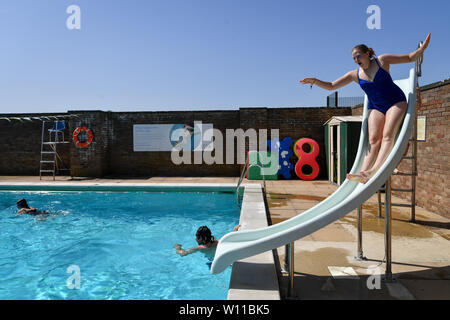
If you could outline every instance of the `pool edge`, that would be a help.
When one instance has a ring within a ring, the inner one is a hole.
[[[188,191],[209,192],[213,191],[222,192],[235,192],[236,184],[226,183],[159,183],[78,183],[69,183],[65,182],[55,183],[42,182],[28,183],[23,183],[19,182],[15,183],[6,183],[0,182],[0,191],[108,191],[112,192],[141,191],[162,192],[167,191]]]
[[[281,300],[279,288],[278,278],[276,270],[274,256],[272,251],[266,251],[266,252],[237,261],[233,263],[229,289],[227,300]],[[245,188],[240,217],[241,229],[254,229],[268,227],[268,222],[263,192],[260,184],[246,184]]]

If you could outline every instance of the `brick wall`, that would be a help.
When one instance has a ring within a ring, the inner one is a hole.
[[[426,141],[417,141],[417,168],[418,174],[416,178],[416,205],[420,206],[431,211],[450,218],[450,188],[448,188],[448,183],[450,176],[450,80],[446,80],[421,87],[421,98],[422,102],[417,111],[417,116],[426,116]],[[392,181],[393,187],[407,188],[411,187],[411,178],[407,176],[393,176]],[[411,160],[403,160],[399,165],[399,170],[406,172],[411,172]],[[402,198],[410,200],[411,193],[394,192],[394,194]],[[353,115],[362,114],[362,107],[352,109]],[[409,155],[412,150],[408,150]]]
[[[41,148],[42,120],[31,120],[33,121],[24,120],[20,121],[16,120],[9,122],[5,120],[0,120],[0,174],[5,175],[39,175],[40,153]],[[69,144],[60,144],[57,148],[58,153],[61,155],[63,162],[66,166],[70,166]],[[27,117],[54,116],[57,114],[27,114]],[[2,114],[0,118],[5,116],[10,117],[24,117],[24,114]],[[47,128],[51,128],[53,125],[47,124],[45,132],[45,139],[48,140],[48,133]]]
[[[68,132],[72,133],[77,127],[87,127],[92,130],[94,138],[90,146],[86,148],[78,148],[74,143],[70,143],[70,152],[71,176],[104,176],[110,172],[110,154],[113,132],[113,123],[111,119],[111,112],[95,111],[78,111],[68,113],[78,115],[70,119]]]
[[[329,120],[332,116],[344,116],[351,115],[351,109],[339,107],[340,108],[289,108],[277,109],[273,108],[268,110],[268,116],[269,120],[268,125],[269,128],[280,128],[280,138],[282,139],[288,136],[292,137],[295,141],[301,138],[312,138],[319,144],[320,152],[316,162],[319,164],[320,171],[317,179],[327,179],[326,160],[324,134],[324,123]],[[298,159],[294,153],[292,160],[294,164]]]
[[[204,123],[213,123],[215,128],[220,130],[225,138],[225,128],[235,128],[239,123],[239,111],[180,111],[178,112],[128,112],[114,113],[111,115],[113,126],[113,130],[110,157],[110,172],[114,174],[125,175],[164,176],[235,176],[239,175],[239,165],[216,164],[208,165],[181,164],[177,165],[172,162],[170,152],[133,152],[133,124],[164,124],[187,123],[193,124],[195,120]],[[194,162],[193,155],[190,161]]]
[[[68,115],[76,116],[67,121],[68,130],[65,135],[70,135],[76,127],[87,126],[93,131],[94,137],[92,144],[87,148],[78,148],[72,143],[59,150],[66,162],[70,164],[72,176],[83,176],[98,177],[107,175],[140,176],[239,176],[242,166],[237,163],[238,150],[235,143],[234,156],[234,164],[226,164],[226,152],[223,158],[224,164],[201,165],[187,164],[175,165],[171,160],[171,152],[133,152],[133,124],[155,124],[192,123],[196,121],[213,124],[215,128],[220,130],[224,139],[224,147],[226,147],[226,129],[256,129],[268,129],[268,139],[270,139],[270,129],[279,129],[280,139],[290,136],[295,140],[305,137],[316,139],[322,151],[317,160],[321,169],[319,178],[326,178],[324,147],[324,133],[323,124],[334,115],[351,115],[351,108],[313,108],[243,108],[239,110],[152,112],[114,112],[92,111],[69,111]],[[3,150],[0,159],[0,175],[37,175],[39,170],[41,121],[28,122],[8,121],[1,120],[0,125],[0,150]],[[20,159],[15,161],[11,165],[11,159]],[[12,116],[11,114],[5,114],[0,116]],[[248,138],[246,144],[248,150]],[[293,161],[297,160],[294,155]]]
[[[450,178],[450,81],[447,81],[434,84],[421,88],[422,105],[418,107],[418,116],[426,116],[426,141],[417,141],[417,168],[418,174],[416,178],[416,204],[431,211],[450,218],[450,189],[447,184]],[[393,186],[402,187],[411,186],[411,178],[402,176],[396,176],[393,180]],[[399,170],[404,171],[411,171],[411,160],[403,160],[399,166]],[[399,193],[398,196],[406,199],[410,199],[410,193]]]

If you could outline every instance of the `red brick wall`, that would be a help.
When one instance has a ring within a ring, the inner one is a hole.
[[[450,218],[450,190],[449,186],[450,172],[450,80],[445,83],[435,85],[437,86],[425,87],[421,90],[422,105],[418,109],[418,116],[426,116],[426,141],[417,141],[417,168],[418,174],[416,178],[416,204],[431,211]],[[393,180],[393,186],[404,187],[411,185],[410,178],[402,176],[396,176]],[[398,167],[402,171],[411,171],[411,160],[403,160]],[[406,199],[410,199],[410,193],[399,193],[398,196]]]
[[[317,160],[321,170],[319,178],[326,178],[323,124],[334,115],[351,115],[351,108],[317,108],[243,108],[236,110],[165,112],[113,112],[91,111],[70,111],[69,115],[78,115],[67,122],[69,136],[77,126],[87,126],[93,131],[94,137],[92,144],[87,148],[78,148],[72,142],[68,145],[63,155],[70,167],[72,176],[85,176],[98,177],[107,175],[142,176],[239,176],[242,166],[237,163],[237,153],[236,146],[234,152],[235,164],[225,164],[226,154],[224,154],[224,164],[201,165],[187,164],[176,165],[172,163],[170,152],[133,152],[133,124],[191,123],[198,121],[212,124],[223,133],[225,147],[226,145],[226,129],[244,129],[268,129],[268,138],[270,139],[270,129],[279,129],[280,139],[290,136],[295,140],[305,137],[315,139],[319,144],[321,152]],[[41,122],[36,120],[32,123],[9,122],[2,120],[0,124],[0,150],[3,150],[0,159],[0,175],[37,175],[39,167]],[[10,114],[5,114],[0,116],[13,116]],[[294,155],[293,161],[297,160]]]

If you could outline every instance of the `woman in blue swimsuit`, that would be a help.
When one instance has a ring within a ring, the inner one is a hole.
[[[315,85],[328,90],[335,90],[344,86],[354,81],[360,85],[368,97],[368,108],[370,112],[368,121],[369,141],[369,150],[364,160],[363,165],[359,174],[346,174],[349,180],[365,183],[371,178],[384,162],[392,149],[396,135],[398,131],[407,108],[406,98],[403,92],[393,81],[389,73],[389,68],[391,64],[397,64],[414,62],[423,54],[430,41],[430,33],[426,39],[422,46],[415,51],[409,54],[393,55],[395,54],[384,54],[376,57],[373,49],[369,48],[365,45],[359,45],[353,48],[352,55],[355,63],[359,65],[358,69],[350,71],[343,76],[332,82],[327,82],[319,80],[315,78],[306,78],[300,81],[303,84]]]

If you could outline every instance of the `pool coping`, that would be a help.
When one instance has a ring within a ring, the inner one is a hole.
[[[237,184],[231,183],[128,183],[118,182],[114,183],[94,182],[25,182],[0,182],[0,191],[108,191],[112,192],[143,191],[162,192],[166,191],[223,192],[235,192]],[[232,300],[280,300],[279,284],[272,250],[237,261],[233,263],[227,299]],[[246,230],[267,227],[268,223],[266,210],[262,188],[259,183],[243,183],[244,191],[239,222],[242,230]]]
[[[228,300],[281,300],[278,279],[275,264],[274,256],[272,251],[267,251],[260,254],[256,255],[234,262],[230,282],[230,287],[228,293]],[[267,215],[262,188],[260,184],[245,184],[243,200],[241,210],[240,219],[241,229],[246,230],[263,228],[268,226],[268,222]]]
[[[80,182],[76,183],[60,182],[53,183],[43,182],[29,182],[25,183],[21,182],[0,182],[0,191],[115,191],[119,192],[132,191],[151,191],[155,192],[162,191],[212,191],[236,192],[236,184],[226,183],[144,183],[124,183],[120,182],[114,183],[92,182]]]

